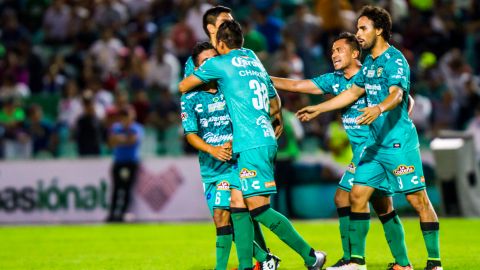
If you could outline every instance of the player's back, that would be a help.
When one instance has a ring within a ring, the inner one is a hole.
[[[270,77],[256,57],[254,59],[245,49],[237,49],[223,55],[207,60],[194,74],[204,82],[217,79],[218,88],[225,96],[232,121],[234,134],[233,147],[234,152],[239,152],[253,148],[269,145],[276,145],[275,135],[270,122],[270,107],[269,98],[275,90],[270,88]]]

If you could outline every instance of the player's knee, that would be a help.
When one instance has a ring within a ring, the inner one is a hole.
[[[334,198],[334,202],[337,208],[344,207],[348,207],[350,204],[349,192],[341,192],[337,191]]]
[[[230,215],[229,211],[222,209],[216,209],[215,208],[213,217],[216,227],[221,227],[225,226],[229,224],[230,216]]]
[[[391,213],[394,209],[392,201],[390,197],[379,197],[377,198],[372,198],[371,201],[373,207],[378,216],[383,215],[384,215],[388,213]]]
[[[419,213],[427,211],[431,208],[431,204],[429,199],[425,192],[420,191],[406,196],[407,201],[408,201],[413,208]]]
[[[258,217],[265,212],[270,209],[270,204],[267,204],[250,210],[250,214],[252,218],[253,219],[259,222]]]
[[[367,204],[368,202],[368,197],[361,193],[362,192],[357,192],[352,191],[350,194],[349,198],[350,200],[350,204],[353,206],[363,206]]]

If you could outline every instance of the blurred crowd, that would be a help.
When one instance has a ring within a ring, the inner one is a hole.
[[[365,4],[381,5],[391,12],[393,21],[393,34],[391,43],[403,52],[410,64],[412,94],[416,100],[413,119],[425,144],[442,129],[466,130],[480,135],[480,2],[473,0],[389,0],[377,1],[355,0],[259,0],[206,1],[198,0],[2,0],[0,4],[0,158],[5,159],[57,157],[94,156],[107,154],[106,136],[120,109],[128,105],[135,109],[137,120],[147,129],[145,153],[175,155],[190,151],[183,142],[179,113],[179,97],[176,86],[183,73],[183,66],[196,42],[208,39],[202,28],[202,14],[213,5],[220,4],[232,8],[234,17],[243,25],[246,47],[254,50],[272,75],[298,79],[314,77],[333,70],[330,61],[330,49],[332,38],[344,31],[355,32],[356,13]],[[332,112],[301,126],[305,134],[300,146],[305,151],[323,150],[338,153],[349,147],[345,136],[338,135],[338,115]],[[287,110],[293,111],[324,98],[282,93]]]

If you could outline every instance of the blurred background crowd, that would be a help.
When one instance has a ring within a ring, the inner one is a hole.
[[[220,4],[232,8],[234,17],[243,25],[246,46],[256,52],[271,75],[298,79],[311,78],[332,70],[330,59],[331,40],[342,31],[355,32],[356,13],[365,4],[381,5],[391,12],[393,21],[393,34],[391,43],[404,53],[411,67],[411,90],[416,102],[412,117],[417,127],[424,147],[442,129],[467,130],[480,137],[480,2],[473,0],[390,0],[377,1],[355,0],[242,0],[220,1],[184,0],[2,0],[0,4],[0,159],[53,158],[108,155],[106,136],[120,109],[129,104],[135,109],[138,122],[144,125],[146,133],[142,148],[143,155],[181,155],[192,150],[184,143],[179,114],[179,97],[176,86],[183,74],[183,66],[196,42],[208,40],[202,28],[202,14],[213,5]],[[301,152],[329,152],[342,164],[350,161],[348,140],[341,126],[338,113],[331,113],[305,124],[296,122],[290,114],[284,145],[287,149],[286,155],[297,155]],[[286,115],[306,105],[321,101],[322,97],[282,93]]]

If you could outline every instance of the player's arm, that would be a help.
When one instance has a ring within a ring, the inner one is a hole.
[[[202,151],[209,154],[215,158],[219,160],[224,162],[230,160],[232,156],[232,152],[231,143],[225,143],[224,145],[218,146],[214,146],[207,143],[195,133],[187,133],[186,138],[187,142],[196,149],[200,151]]]
[[[323,92],[320,88],[319,90],[318,86],[311,80],[298,80],[276,77],[271,76],[271,78],[276,89],[284,91],[294,92],[297,93],[315,94],[319,95],[324,93]]]
[[[402,102],[403,96],[403,89],[398,86],[391,86],[389,89],[389,94],[386,99],[385,99],[379,104],[372,107],[368,107],[358,110],[364,113],[357,118],[357,123],[361,125],[365,124],[366,125],[370,124],[379,117],[381,113],[392,110],[398,106]]]
[[[297,116],[302,122],[309,121],[314,118],[323,113],[343,108],[351,104],[360,98],[365,93],[365,89],[358,86],[354,84],[351,88],[341,93],[337,96],[329,100],[316,105],[310,106],[305,107],[296,113]]]
[[[273,129],[274,127],[275,137],[278,139],[281,135],[283,132],[283,117],[281,111],[281,102],[280,98],[277,94],[275,97],[270,99],[270,113],[272,124]]]
[[[204,84],[204,82],[194,75],[190,75],[182,80],[179,84],[179,92],[183,94],[188,92],[194,89],[203,84]]]
[[[408,114],[410,117],[413,112],[415,102],[413,97],[410,95],[408,95]]]

